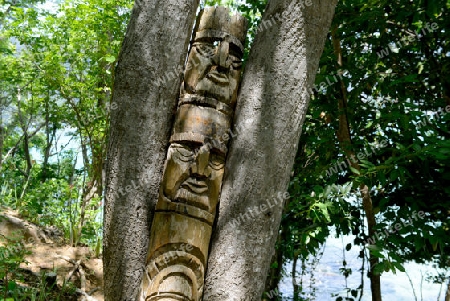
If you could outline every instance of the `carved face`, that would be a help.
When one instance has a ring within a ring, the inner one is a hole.
[[[193,43],[189,56],[187,66],[184,77],[184,88],[189,93],[211,97],[229,103],[236,99],[242,63],[242,54],[239,47],[228,41],[229,40],[226,36],[224,39],[216,38],[208,38],[200,39]]]
[[[188,144],[186,143],[172,143],[169,147],[166,166],[161,186],[163,195],[172,201],[186,203],[206,210],[212,214],[218,201],[224,168],[225,155],[214,149],[210,150],[209,146],[197,143]]]

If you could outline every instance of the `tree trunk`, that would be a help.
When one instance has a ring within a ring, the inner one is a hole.
[[[96,180],[93,180],[84,185],[84,186],[81,199],[80,208],[80,215],[77,232],[77,237],[76,235],[77,240],[73,241],[73,246],[76,247],[77,245],[81,240],[82,231],[85,224],[85,221],[86,209],[89,205],[90,201],[94,198],[99,190],[98,183]]]
[[[46,145],[44,149],[44,157],[42,165],[41,178],[41,183],[44,183],[46,181],[48,174],[48,163],[50,155],[50,151],[52,146],[56,131],[56,127],[53,125],[52,135],[51,136],[50,123],[49,101],[49,96],[47,96],[45,100],[44,110],[45,118],[45,129],[46,141]]]
[[[272,291],[277,291],[279,283],[282,277],[283,267],[283,250],[279,248],[276,248],[272,257],[271,261],[271,265],[276,263],[276,266],[270,268],[266,280],[264,292],[268,293]],[[284,232],[281,226],[279,237],[278,235],[277,244],[286,239]],[[262,300],[263,301],[269,301],[271,298],[266,294],[264,294]]]
[[[293,292],[294,300],[298,300],[300,292],[301,287],[297,284],[296,273],[298,259],[298,255],[294,255],[292,269],[292,276]]]
[[[0,116],[0,171],[2,167],[2,159],[3,159],[2,155],[3,149],[4,133],[4,129],[2,125],[2,121]],[[0,114],[2,113],[0,110]]]
[[[353,160],[356,156],[352,146],[350,129],[348,117],[347,105],[348,101],[347,96],[347,88],[341,77],[340,81],[341,91],[341,97],[338,101],[339,119],[339,128],[337,134],[338,141],[343,151],[349,159],[350,157],[352,167],[359,171],[361,167],[358,162]],[[364,183],[362,183],[359,188],[360,190],[364,212],[365,212],[368,226],[368,233],[369,237],[374,237],[375,233],[376,220],[371,196],[369,187]],[[379,258],[369,253],[369,261],[370,265],[368,275],[370,279],[371,285],[372,301],[382,301],[381,288],[381,275],[373,272],[375,266],[379,264]],[[332,32],[332,36],[334,51],[337,57],[337,62],[339,67],[343,68],[343,57],[339,39],[334,34],[337,29],[336,27]]]
[[[447,289],[445,297],[445,301],[450,301],[450,279],[447,286]]]
[[[25,175],[28,177],[32,168],[32,163],[29,146],[29,138],[26,127],[25,129],[24,127],[24,137],[23,144],[24,154],[26,161],[26,166]]]
[[[111,108],[111,124],[106,177],[104,232],[104,265],[105,301],[134,300],[143,272],[148,245],[152,213],[157,198],[166,151],[180,84],[180,75],[185,58],[199,0],[140,0],[135,3],[117,66]],[[176,75],[171,78],[169,73]]]
[[[269,2],[253,44],[244,75],[235,115],[235,127],[244,128],[233,139],[229,150],[218,213],[217,224],[212,240],[203,301],[230,300],[261,300],[265,282],[279,228],[284,198],[298,145],[302,125],[307,108],[319,61],[335,8],[336,0],[315,2],[309,6],[302,2],[283,0]]]

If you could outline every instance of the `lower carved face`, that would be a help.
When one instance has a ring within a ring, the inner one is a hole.
[[[224,169],[224,154],[209,149],[207,145],[200,144],[172,143],[169,147],[166,166],[161,186],[163,195],[172,201],[184,203],[206,210],[212,214],[218,201]]]
[[[241,70],[241,61],[242,55],[239,48],[225,39],[204,39],[193,43],[188,60],[188,67],[185,72],[184,81],[185,89],[190,93],[211,97],[228,103],[234,102],[236,97]]]

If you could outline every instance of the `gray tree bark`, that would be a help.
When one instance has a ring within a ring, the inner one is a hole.
[[[114,91],[111,106],[111,126],[107,160],[104,229],[104,265],[105,301],[134,300],[140,283],[147,251],[152,214],[157,198],[168,141],[181,80],[180,76],[183,66],[199,0],[137,0],[135,4],[120,55],[115,75]]]
[[[261,24],[261,30],[256,35],[245,71],[235,115],[235,126],[242,129],[232,141],[227,160],[221,195],[216,229],[213,235],[207,273],[204,301],[235,301],[261,300],[265,282],[278,233],[283,205],[277,195],[286,191],[299,141],[302,125],[309,101],[310,88],[313,84],[326,37],[329,30],[337,0],[305,1],[280,0],[268,2]]]

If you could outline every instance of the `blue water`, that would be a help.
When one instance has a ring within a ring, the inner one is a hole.
[[[303,278],[303,286],[308,295],[309,300],[326,301],[336,300],[336,297],[332,297],[332,294],[337,294],[346,298],[346,286],[355,290],[360,285],[361,281],[361,274],[360,270],[362,262],[358,257],[359,253],[359,248],[354,247],[349,251],[345,251],[345,259],[347,263],[347,268],[352,268],[352,273],[347,279],[347,285],[344,276],[340,273],[339,269],[343,267],[343,250],[347,244],[352,242],[352,237],[349,236],[341,238],[329,238],[326,243],[323,254],[315,268],[311,271],[311,266],[307,265],[306,274],[301,278],[301,262],[297,263],[297,284]],[[433,275],[437,275],[438,270],[431,265],[427,265],[412,263],[408,263],[404,265],[406,273],[398,271],[395,274],[391,272],[383,273],[381,279],[383,301],[444,301],[445,297],[446,285],[436,284],[431,283],[426,280],[427,276]],[[292,263],[290,262],[284,266],[287,272],[280,285],[280,291],[283,295],[283,300],[293,300],[292,269]],[[370,282],[366,275],[366,270],[364,276],[364,292],[361,300],[366,301],[371,301]],[[314,296],[310,293],[314,289]],[[407,273],[412,281],[408,279]],[[439,299],[438,298],[439,292],[441,292]],[[367,260],[365,267],[367,270]],[[359,296],[354,300],[359,300]]]

